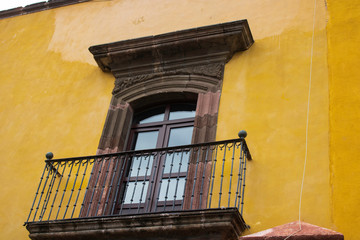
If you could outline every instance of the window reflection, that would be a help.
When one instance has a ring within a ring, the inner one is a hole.
[[[191,143],[193,128],[193,126],[187,126],[189,127],[172,128],[170,132],[168,147],[176,146],[192,144]]]
[[[149,131],[147,132],[141,132],[137,133],[137,137],[135,145],[134,150],[138,150],[151,149],[155,148],[158,136],[158,131]]]
[[[134,123],[142,124],[155,122],[164,121],[165,113],[165,106],[162,106],[147,110],[136,115],[135,118]]]
[[[173,105],[171,105],[169,119],[170,120],[180,119],[187,118],[195,117],[196,104],[175,104]]]

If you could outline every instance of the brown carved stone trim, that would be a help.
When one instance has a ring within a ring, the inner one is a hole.
[[[19,7],[7,10],[0,11],[0,19],[1,19],[18,16],[27,14],[46,10],[61,7],[75,4],[90,1],[92,0],[50,0],[46,3],[45,1],[28,5],[24,7]]]
[[[123,103],[125,104],[112,105],[111,104],[109,108],[105,126],[104,127],[102,137],[101,137],[98,149],[104,150],[109,149],[110,152],[123,151],[128,135],[129,126],[131,126],[133,111],[131,107],[128,103]]]
[[[113,93],[123,101],[128,102],[132,102],[147,96],[155,95],[164,92],[169,93],[173,92],[174,93],[180,92],[201,93],[211,92],[219,90],[221,87],[221,80],[215,79],[210,77],[194,75],[174,75],[170,76],[165,76],[160,78],[156,78],[141,82],[118,92]]]
[[[85,239],[89,240],[116,239],[124,239],[141,240],[145,239],[174,240],[189,239],[198,240],[202,239],[215,240],[237,240],[246,227],[246,225],[238,210],[233,208],[226,209],[211,209],[192,211],[184,211],[168,213],[157,213],[126,216],[119,216],[96,218],[75,219],[52,222],[35,222],[27,224],[27,228],[30,233],[29,237],[33,240],[41,240],[45,239],[58,240],[76,239],[79,240]]]
[[[197,76],[202,76],[209,79],[210,84],[217,84],[217,82],[221,81],[223,72],[224,65],[219,63],[215,63],[211,64],[208,64],[196,66],[192,66],[185,68],[181,68],[174,70],[161,72],[157,73],[147,74],[142,74],[131,77],[120,77],[116,78],[115,85],[113,92],[113,94],[120,92],[124,92],[124,90],[133,87],[135,87],[140,84],[144,84],[148,82],[154,81],[159,82],[165,79],[178,78],[181,76],[185,76],[185,79],[180,79],[185,81],[191,79],[188,75]],[[197,78],[192,77],[194,81]]]
[[[200,93],[198,98],[195,121],[194,126],[193,143],[199,143],[215,141],[217,122],[218,111],[220,99],[220,90],[214,93],[210,92],[206,93]]]
[[[84,211],[81,212],[81,217],[88,217],[92,216],[103,215],[105,201],[105,197],[109,195],[110,202],[113,202],[114,191],[110,192],[109,183],[110,179],[108,178],[104,184],[106,168],[110,177],[112,176],[114,171],[120,172],[119,170],[125,162],[120,159],[110,161],[110,159],[103,159],[104,164],[101,162],[95,162],[93,168],[93,174],[89,180],[87,193],[84,198],[83,207]],[[109,108],[106,122],[109,124],[105,124],[97,152],[97,154],[101,154],[119,152],[124,150],[127,140],[131,123],[132,123],[133,111],[130,105],[126,103],[124,104],[117,104],[113,102]],[[115,169],[113,165],[118,161],[118,169]],[[102,192],[101,190],[101,186],[106,186]],[[106,210],[110,213],[111,206]],[[114,180],[117,182],[118,174]],[[99,179],[96,185],[95,183],[97,178]]]

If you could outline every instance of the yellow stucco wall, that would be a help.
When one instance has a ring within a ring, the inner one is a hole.
[[[328,0],[329,18],[329,22],[327,27],[328,37],[328,50],[330,98],[330,160],[332,192],[332,201],[333,217],[334,223],[339,231],[344,233],[346,239],[359,239],[360,231],[360,165],[359,161],[360,157],[360,141],[359,136],[360,128],[359,124],[360,114],[360,99],[359,95],[360,89],[360,73],[359,69],[360,63],[360,30],[358,26],[360,25],[360,1],[344,1]]]
[[[236,54],[226,66],[220,105],[217,138],[222,139],[235,138],[239,129],[246,129],[249,135],[247,141],[254,159],[248,166],[244,218],[251,227],[249,233],[262,230],[298,219],[298,206],[305,150],[305,129],[314,0],[231,0],[224,2],[213,0],[187,0],[174,2],[159,0],[150,1],[136,0],[114,0],[110,1],[94,1],[12,18],[0,20],[0,77],[1,81],[0,96],[0,137],[1,159],[0,176],[2,196],[0,200],[0,239],[27,239],[27,231],[21,225],[26,219],[43,165],[44,154],[48,151],[54,151],[55,158],[94,154],[96,150],[109,104],[113,85],[113,75],[101,72],[87,49],[93,45],[243,19],[247,18],[256,43],[247,51]],[[342,149],[357,141],[349,126],[337,118],[340,114],[352,112],[351,107],[344,109],[337,99],[341,98],[356,104],[357,98],[350,98],[353,87],[342,83],[343,74],[353,86],[355,82],[356,66],[350,72],[338,65],[329,71],[328,64],[338,64],[340,58],[347,60],[340,50],[344,40],[356,47],[355,39],[350,38],[351,25],[344,30],[348,34],[339,39],[337,35],[339,20],[348,23],[345,17],[345,4],[336,4],[329,0],[329,12],[323,1],[318,1],[316,12],[312,89],[311,96],[308,153],[302,208],[302,221],[342,231],[348,239],[355,239],[354,225],[351,221],[357,216],[347,213],[342,204],[343,195],[350,198],[347,203],[355,205],[359,200],[359,194],[353,195],[349,189],[356,186],[348,184],[348,170],[353,167],[348,160],[360,154],[354,148],[343,155]],[[352,137],[344,139],[338,127],[345,128]],[[353,123],[357,115],[347,115],[347,121]],[[330,18],[328,28],[326,18],[328,13]],[[356,65],[354,56],[349,63]],[[342,13],[337,12],[338,7],[343,9]],[[329,102],[334,105],[329,111]],[[345,160],[349,165],[342,165]]]
[[[291,6],[299,11],[292,18],[293,24],[289,24],[283,28],[282,32],[275,35],[261,38],[255,38],[255,43],[247,52],[236,54],[226,67],[220,106],[217,138],[222,139],[236,136],[237,131],[245,128],[248,132],[247,140],[254,160],[249,162],[246,183],[244,218],[251,227],[250,233],[298,220],[299,197],[305,156],[305,142],[307,105],[312,37],[313,1],[304,1],[296,7]],[[325,7],[323,2],[317,4],[314,41],[314,53],[310,105],[308,147],[308,158],[307,162],[301,213],[301,220],[317,225],[332,228],[330,208],[329,169],[329,128],[327,50]],[[252,23],[249,15],[251,28]]]

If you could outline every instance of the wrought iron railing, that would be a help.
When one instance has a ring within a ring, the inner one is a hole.
[[[25,223],[78,218],[135,214],[140,213],[202,209],[208,208],[237,207],[242,214],[243,209],[246,167],[246,160],[252,159],[244,138],[230,140],[149,150],[120,152],[121,153],[108,154],[51,160],[45,160],[45,166],[27,219]]]

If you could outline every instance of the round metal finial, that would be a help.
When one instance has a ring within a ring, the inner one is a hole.
[[[49,160],[51,160],[54,156],[52,152],[48,152],[47,154],[46,152],[46,158]]]
[[[240,130],[238,134],[239,138],[245,139],[243,138],[246,138],[247,134],[248,133],[244,130],[241,130],[241,132]]]

